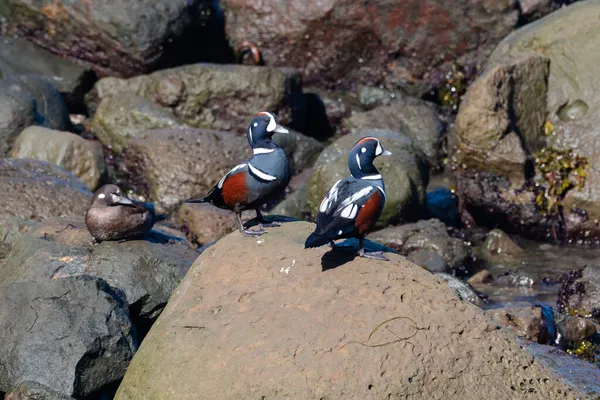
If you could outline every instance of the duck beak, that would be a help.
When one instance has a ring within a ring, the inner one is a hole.
[[[120,197],[117,203],[117,204],[126,205],[133,205],[133,201],[126,197]]]
[[[384,150],[382,154],[380,155],[385,156],[389,156],[393,154],[390,151]]]
[[[278,133],[289,133],[289,130],[278,124],[277,123],[276,127],[273,132]]]

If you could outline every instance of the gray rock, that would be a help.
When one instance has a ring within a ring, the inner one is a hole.
[[[355,134],[347,135],[335,141],[322,152],[317,159],[307,185],[307,200],[311,210],[316,211],[323,197],[337,180],[347,178],[350,174],[347,162],[349,149],[363,136],[374,136],[381,140],[382,146],[392,152],[392,156],[386,157],[380,157],[375,161],[375,165],[381,173],[386,185],[386,203],[380,219],[380,226],[393,222],[416,219],[423,212],[426,196],[425,189],[429,179],[427,159],[421,150],[415,146],[409,138],[395,132],[372,130],[361,135]]]
[[[103,242],[99,245],[91,245],[92,238],[88,232],[82,217],[76,218],[58,218],[45,221],[25,234],[11,241],[10,250],[0,269],[0,285],[18,281],[29,281],[48,282],[78,276],[94,276],[102,279],[123,294],[123,299],[130,307],[131,316],[142,331],[146,329],[162,311],[172,292],[177,286],[198,254],[179,241],[157,233],[149,236],[144,240],[133,240],[122,243],[114,242]]]
[[[509,177],[518,184],[524,182],[526,165],[529,155],[545,145],[544,126],[546,114],[546,97],[549,68],[549,59],[538,56],[517,60],[510,64],[501,64],[490,69],[476,80],[468,90],[461,104],[456,120],[456,144],[459,151],[454,155],[463,166],[474,168],[479,171],[490,172]]]
[[[542,309],[539,307],[524,306],[526,307],[509,307],[487,310],[486,314],[503,326],[510,328],[517,336],[522,337],[527,340],[535,341],[541,343],[547,343],[548,336],[548,332],[543,320]]]
[[[454,269],[464,268],[468,261],[469,252],[463,240],[449,236],[446,224],[434,219],[419,221],[415,223],[389,227],[369,235],[369,239],[383,244],[410,258],[413,262],[434,272],[447,272]],[[433,258],[433,254],[437,255],[443,262],[447,270],[441,270],[442,264]]]
[[[127,145],[128,140],[153,129],[172,128],[183,126],[183,122],[173,115],[171,111],[133,93],[125,92],[102,99],[91,123],[95,134],[104,145],[110,147],[115,153],[121,153]]]
[[[90,69],[60,57],[26,40],[19,38],[0,36],[0,78],[4,78],[22,75],[33,75],[42,77],[50,81],[62,94],[71,108],[82,108],[84,94],[91,89],[96,78],[94,73]]]
[[[137,347],[134,329],[123,301],[107,283],[96,278],[82,277],[37,282],[17,282],[3,286],[0,292],[0,340],[3,344],[0,348],[0,390],[7,391],[24,381],[34,381],[66,396],[84,397],[93,394],[107,385],[116,383],[121,379]]]
[[[44,3],[34,3],[24,0],[11,0],[0,8],[4,34],[22,36],[57,54],[90,64],[93,68],[104,75],[119,75],[130,76],[154,68],[168,50],[178,44],[187,29],[197,24],[207,23],[205,15],[215,16],[217,11],[211,3],[197,0],[185,1],[158,0],[142,5],[135,0],[113,0],[109,2],[87,3],[76,2]],[[218,38],[213,37],[195,38],[213,44]],[[204,32],[197,30],[193,32],[201,36]],[[195,49],[202,50],[202,44]]]
[[[174,115],[188,125],[194,127],[244,133],[253,115],[261,111],[275,112],[281,124],[292,125],[294,119],[302,121],[304,117],[302,110],[295,110],[293,119],[290,104],[294,97],[301,95],[301,78],[298,72],[288,69],[235,65],[195,64],[176,68],[163,70],[129,79],[105,78],[97,82],[94,91],[88,95],[88,104],[91,109],[95,109],[94,103],[107,97],[126,92],[135,93],[162,107],[170,108]]]
[[[477,255],[488,262],[517,262],[526,256],[525,250],[512,240],[506,233],[499,229],[494,229],[488,233],[486,239],[478,248]]]
[[[23,93],[14,93],[7,91],[0,91],[0,156],[4,157],[9,153],[15,139],[23,129],[36,123],[39,119],[37,112],[35,103],[29,94]]]
[[[600,323],[600,266],[594,265],[584,267],[583,271],[574,275],[574,279],[568,279],[563,281],[558,301],[558,305],[561,311],[566,312],[573,310],[584,313],[585,318],[593,316]]]
[[[400,96],[388,105],[383,105],[366,112],[354,114],[343,122],[344,129],[350,133],[359,134],[376,129],[395,131],[408,136],[426,155],[431,167],[439,167],[442,156],[440,149],[443,126],[433,105],[418,99],[404,96]]]
[[[577,316],[566,316],[558,325],[564,342],[571,346],[576,346],[585,340],[590,338],[596,334],[596,325],[591,320]]]
[[[19,216],[27,218],[43,219],[58,216],[83,216],[89,207],[92,196],[86,185],[68,171],[58,166],[45,162],[27,159],[0,159],[0,215],[0,224],[13,216]]]
[[[300,133],[290,130],[290,132],[285,134],[277,133],[273,136],[273,140],[284,150],[288,158],[293,173],[298,173],[307,168],[311,167],[325,146],[322,143],[311,137],[306,136]]]
[[[57,89],[48,81],[40,77],[32,76],[18,76],[7,78],[0,81],[0,93],[7,95],[19,93],[29,94],[35,102],[37,112],[39,116],[38,124],[48,128],[64,131],[69,131],[71,128],[71,122],[69,116],[69,112],[63,97]]]
[[[302,187],[292,193],[270,210],[270,213],[276,215],[282,215],[303,220],[311,219],[313,212],[311,208],[308,204],[306,187]]]
[[[250,157],[251,152],[246,139],[229,133],[188,128],[149,131],[130,140],[127,148],[117,166],[116,174],[126,187],[143,196],[146,200],[155,202],[158,210],[172,210],[186,199],[196,196],[205,195],[229,170],[240,162]]]
[[[475,290],[472,289],[470,285],[451,275],[444,273],[436,273],[435,275],[440,278],[447,283],[448,287],[453,290],[458,297],[462,300],[473,304],[479,307],[482,307],[484,303]]]
[[[84,182],[92,190],[97,187],[101,178],[105,171],[104,153],[101,144],[96,141],[86,140],[72,133],[53,130],[37,126],[31,126],[23,131],[17,138],[13,146],[11,158],[26,158],[53,163],[67,169]]]

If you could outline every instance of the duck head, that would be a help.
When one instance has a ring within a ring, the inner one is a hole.
[[[289,131],[278,123],[274,115],[269,112],[264,111],[256,114],[250,123],[247,130],[247,138],[249,143],[252,148],[271,148],[274,143],[272,140],[272,136],[276,133],[288,133]]]
[[[348,166],[353,177],[359,179],[365,179],[380,180],[381,176],[379,172],[373,164],[375,157],[391,155],[392,153],[384,149],[380,143],[379,140],[373,137],[364,137],[358,141],[352,148],[348,157]]]
[[[92,201],[92,207],[108,207],[120,205],[133,205],[133,201],[126,197],[118,186],[113,184],[108,184],[99,188],[94,194]]]

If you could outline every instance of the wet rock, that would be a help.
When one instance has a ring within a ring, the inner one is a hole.
[[[82,397],[96,394],[106,386],[117,383],[123,375],[137,347],[135,332],[122,298],[103,280],[86,277],[81,277],[37,282],[16,282],[1,287],[0,294],[0,338],[3,344],[0,350],[0,390],[8,391],[23,381],[34,381],[66,396]]]
[[[467,282],[471,285],[475,285],[488,284],[494,281],[493,274],[489,271],[484,269],[478,272],[469,278]]]
[[[543,344],[547,343],[548,336],[548,332],[543,320],[542,309],[539,307],[532,307],[507,308],[495,309],[487,310],[486,313],[503,326],[509,327],[517,336]]]
[[[589,265],[581,271],[574,271],[564,276],[561,280],[561,288],[558,297],[557,304],[560,311],[567,312],[575,312],[584,317],[591,317],[600,322],[600,266],[593,265]]]
[[[36,123],[40,119],[37,113],[36,104],[29,94],[22,93],[13,93],[4,91],[0,91],[0,156],[4,157],[9,153],[15,139],[23,129]]]
[[[380,242],[404,255],[409,256],[416,252],[425,251],[436,254],[445,262],[447,268],[443,271],[437,270],[432,270],[432,272],[447,272],[454,269],[460,269],[464,268],[468,261],[468,251],[462,239],[454,238],[449,235],[447,227],[440,221],[435,219],[423,220],[414,223],[389,227],[369,235],[369,238],[374,241]],[[421,258],[426,254],[422,254],[417,257]],[[415,262],[419,265],[425,267],[427,266]]]
[[[256,113],[262,111],[275,112],[281,124],[293,126],[294,120],[302,121],[304,118],[303,109],[292,109],[291,105],[301,94],[301,75],[293,70],[250,66],[205,64],[196,64],[159,71],[148,75],[138,76],[130,79],[104,78],[97,82],[94,90],[88,97],[88,107],[95,109],[94,103],[105,98],[127,92],[137,94],[160,106],[169,108],[176,117],[188,125],[194,127],[244,133],[251,118]]]
[[[186,128],[149,131],[130,140],[116,171],[117,175],[128,188],[141,195],[148,201],[156,202],[157,210],[172,210],[185,200],[192,197],[205,195],[230,169],[251,155],[246,139],[229,133]]]
[[[116,0],[109,3],[103,2],[84,4],[78,2],[40,3],[33,4],[23,0],[12,0],[0,10],[0,15],[3,19],[3,34],[25,37],[56,54],[90,64],[97,72],[104,74],[130,76],[153,68],[184,40],[189,40],[191,36],[198,35],[197,39],[205,34],[201,29],[189,31],[195,24],[202,25],[205,13],[216,16],[217,10],[212,4],[196,0],[176,2],[168,0],[154,1],[151,7],[143,7],[131,0]],[[212,43],[197,44],[196,51],[200,52],[220,39],[214,35],[207,41]]]
[[[575,316],[566,316],[558,325],[559,328],[562,335],[562,339],[567,343],[574,344],[580,343],[585,340],[590,338],[596,334],[596,325],[591,320]]]
[[[160,399],[171,397],[183,400],[222,397],[237,398],[251,396],[302,398],[309,397],[380,398],[399,396],[403,393],[426,393],[426,397],[463,398],[466,391],[475,398],[490,397],[505,398],[513,386],[517,394],[539,399],[558,396],[558,390],[571,400],[580,393],[557,380],[511,340],[512,336],[494,328],[480,310],[459,300],[440,280],[399,256],[390,253],[391,263],[356,258],[340,267],[323,271],[322,258],[327,249],[303,249],[302,244],[315,225],[302,222],[291,222],[261,237],[262,243],[250,243],[238,232],[232,233],[204,252],[194,264],[134,358],[115,399]],[[198,376],[211,376],[209,386]],[[407,339],[412,345],[401,345]]]
[[[505,232],[518,233],[526,237],[548,241],[564,240],[568,235],[577,234],[581,228],[580,224],[563,224],[558,215],[552,215],[542,214],[536,206],[536,193],[512,186],[510,178],[476,171],[460,171],[457,175],[457,190],[461,199],[470,214],[478,224],[492,228],[497,227]]]
[[[0,274],[0,284],[22,281],[48,282],[78,276],[91,276],[101,278],[123,295],[123,300],[127,302],[133,319],[142,335],[163,309],[172,292],[179,283],[198,254],[176,239],[152,232],[144,239],[132,240],[122,243],[106,241],[98,245],[91,245],[92,238],[87,230],[83,217],[49,219],[10,243],[10,253],[5,257]]]
[[[187,204],[183,203],[179,209],[179,219],[186,228],[191,241],[201,244],[207,244],[216,241],[239,228],[234,212],[217,208],[209,204]],[[252,215],[251,211],[242,215],[244,216]]]
[[[483,244],[479,247],[478,256],[489,262],[497,262],[503,260],[513,260],[525,257],[525,251],[517,244],[505,233],[499,229],[494,229],[487,234],[487,237]]]
[[[104,155],[102,145],[96,141],[86,140],[72,133],[57,131],[37,126],[31,126],[23,131],[17,138],[13,146],[11,157],[16,158],[26,158],[53,163],[67,169],[84,182],[92,190],[98,186],[100,179],[105,171]]]
[[[445,260],[436,252],[428,250],[417,250],[407,255],[407,260],[408,260],[424,268],[433,273],[443,272],[447,272],[452,270]]]
[[[563,198],[559,199],[562,207],[561,216],[549,221],[543,216],[537,217],[538,221],[532,221],[529,210],[534,207],[535,194],[525,194],[513,191],[498,194],[502,197],[513,197],[511,214],[516,216],[515,221],[509,221],[512,229],[537,238],[595,240],[600,237],[598,222],[600,218],[600,175],[598,171],[598,138],[600,134],[600,113],[594,111],[600,107],[600,88],[595,71],[600,59],[595,49],[600,32],[597,21],[600,16],[600,5],[595,2],[576,2],[514,32],[505,38],[490,56],[484,76],[512,65],[518,65],[522,60],[545,59],[551,61],[548,73],[546,95],[536,96],[541,100],[530,99],[530,105],[547,103],[542,111],[549,123],[546,138],[548,150],[553,149],[586,158],[589,165],[585,169],[585,186],[579,190],[574,188],[567,191]],[[527,86],[530,97],[536,90],[532,84],[541,79],[540,75],[530,77]],[[539,174],[540,191],[552,185]],[[512,218],[507,211],[497,219],[506,221]],[[498,208],[494,203],[486,201],[485,205],[490,208]],[[481,171],[491,170],[487,165],[476,167]],[[457,118],[457,134],[460,143],[459,122]],[[486,163],[494,162],[493,158],[482,160]],[[530,119],[538,114],[530,110]],[[506,149],[520,149],[508,145]],[[512,159],[520,151],[513,151]],[[481,138],[494,138],[487,134]],[[538,135],[542,135],[543,130],[537,130]],[[526,144],[530,140],[524,136]],[[473,204],[467,204],[470,210]],[[479,122],[486,122],[482,117]],[[495,168],[498,173],[502,168]]]
[[[64,97],[71,110],[81,110],[83,106],[83,96],[91,89],[96,78],[94,73],[85,67],[60,57],[26,40],[20,38],[0,36],[0,78],[4,78],[22,75],[33,75],[43,77],[52,83],[61,93]]]
[[[600,369],[595,365],[589,362],[578,359],[555,347],[533,343],[528,345],[524,346],[540,363],[555,371],[561,378],[572,386],[578,388],[591,398],[597,398],[600,394]]]
[[[234,48],[246,41],[256,43],[266,65],[291,66],[301,69],[308,82],[327,84],[334,82],[339,86],[348,86],[352,83],[378,84],[391,75],[407,87],[422,79],[427,80],[439,75],[444,60],[453,60],[478,48],[495,44],[513,29],[518,17],[518,12],[515,1],[487,3],[483,4],[470,0],[455,1],[450,8],[444,1],[430,0],[423,2],[400,3],[378,0],[363,4],[338,0],[322,2],[312,0],[296,5],[270,0],[263,2],[252,0],[223,0],[221,4],[225,12],[227,33]]]
[[[441,273],[441,272],[434,275],[440,278],[447,283],[448,287],[453,290],[456,295],[463,301],[468,302],[477,306],[481,307],[485,304],[478,294],[470,285],[455,277],[446,273]]]
[[[527,172],[526,168],[531,169],[531,165],[527,165],[529,155],[542,147],[545,143],[543,127],[545,123],[547,82],[549,71],[549,59],[542,57],[531,57],[508,64],[503,64],[491,68],[476,80],[468,90],[462,102],[456,120],[456,143],[459,151],[455,155],[463,166],[474,168],[479,171],[490,172],[509,177],[518,183],[524,180]]]
[[[0,223],[13,216],[19,216],[29,218],[44,219],[57,216],[83,216],[90,205],[92,194],[82,182],[68,171],[58,166],[45,162],[27,159],[0,159],[0,200]]]
[[[6,400],[73,400],[73,398],[57,392],[44,386],[32,381],[28,381],[19,384],[19,385],[11,390],[5,397]]]
[[[372,136],[381,140],[383,147],[392,152],[392,156],[386,157],[380,157],[375,161],[375,165],[381,173],[386,185],[386,204],[379,221],[382,226],[395,222],[417,219],[423,212],[425,201],[425,189],[429,178],[427,161],[425,155],[407,137],[395,132],[373,130],[359,135],[355,134],[347,135],[335,141],[322,152],[317,159],[307,185],[307,199],[311,210],[317,210],[322,198],[335,182],[350,175],[348,168],[348,152],[359,139],[364,136]]]
[[[426,155],[431,167],[438,167],[441,160],[440,147],[440,142],[443,130],[443,126],[433,105],[418,99],[402,96],[389,105],[381,106],[366,112],[354,114],[344,121],[344,127],[347,132],[358,134],[378,129],[399,132],[409,137]]]
[[[110,147],[115,153],[121,153],[129,140],[152,129],[173,128],[184,125],[182,121],[175,117],[169,109],[159,106],[144,98],[133,93],[125,92],[102,99],[94,116],[92,123],[95,135],[104,145]]]

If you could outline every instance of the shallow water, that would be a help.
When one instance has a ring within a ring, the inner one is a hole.
[[[479,261],[477,267],[486,269],[494,275],[494,282],[490,284],[481,284],[475,285],[477,290],[488,296],[488,302],[485,307],[490,308],[502,307],[509,303],[541,303],[552,307],[556,306],[557,295],[560,288],[560,279],[563,273],[600,262],[600,245],[556,245],[537,242],[519,237],[511,236],[518,245],[525,250],[524,254],[517,259],[508,257],[504,260],[487,262]]]

